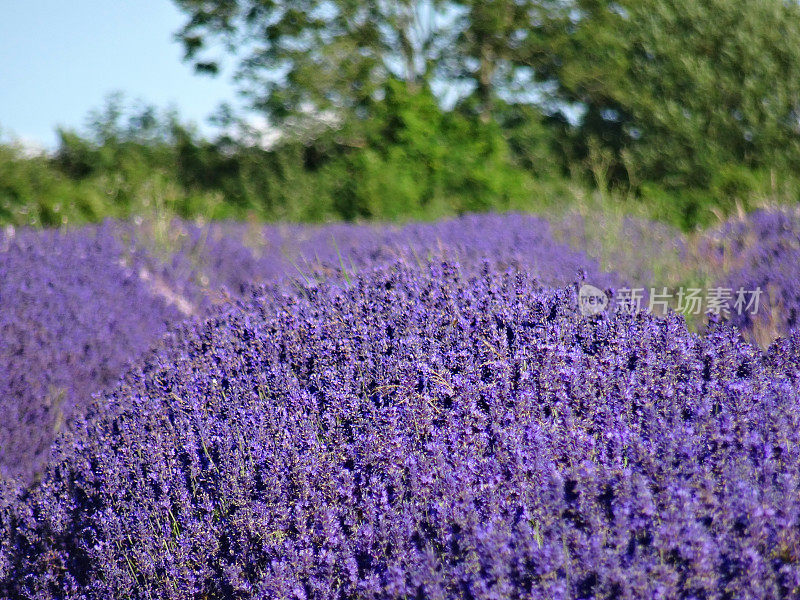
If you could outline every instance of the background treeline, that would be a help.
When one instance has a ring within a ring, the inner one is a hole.
[[[425,219],[482,210],[552,210],[591,198],[617,203],[688,229],[767,200],[794,202],[800,197],[800,180],[795,176],[800,160],[800,8],[797,3],[774,0],[743,4],[717,0],[535,0],[350,2],[345,0],[278,2],[255,0],[178,0],[188,20],[179,35],[188,58],[201,73],[217,73],[219,59],[234,58],[242,93],[251,112],[262,116],[279,135],[268,144],[258,143],[244,116],[223,109],[217,117],[225,133],[209,140],[173,113],[130,104],[113,95],[81,131],[61,131],[58,149],[47,155],[31,155],[10,141],[0,146],[0,223],[51,225],[158,212],[190,217],[307,221]]]

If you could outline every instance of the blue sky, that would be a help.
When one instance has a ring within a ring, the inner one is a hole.
[[[190,65],[182,62],[182,48],[172,37],[183,23],[183,17],[169,0],[0,0],[0,134],[4,139],[13,135],[25,141],[54,147],[56,139],[55,129],[57,125],[82,129],[89,111],[102,107],[106,96],[113,91],[122,91],[130,101],[139,99],[163,108],[174,104],[184,120],[194,121],[208,132],[206,119],[222,101],[236,101],[235,91],[228,76],[211,78],[194,74]]]

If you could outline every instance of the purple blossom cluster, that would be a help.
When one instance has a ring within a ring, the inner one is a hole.
[[[521,215],[469,217],[435,224],[394,227],[335,225],[313,228],[298,226],[268,226],[254,230],[250,225],[226,223],[202,226],[176,222],[171,230],[183,232],[173,247],[157,248],[148,232],[131,224],[113,223],[63,232],[30,230],[0,233],[0,412],[0,477],[18,477],[29,482],[40,471],[56,433],[66,425],[74,412],[82,412],[93,394],[115,384],[128,362],[137,359],[171,327],[186,318],[211,315],[215,302],[237,296],[251,283],[281,282],[287,286],[329,277],[348,278],[359,270],[403,256],[419,262],[434,254],[477,265],[483,256],[502,257],[502,261],[532,271],[551,284],[572,282],[579,268],[611,286],[613,277],[600,275],[597,265],[584,255],[552,240],[546,220]]]
[[[743,218],[732,219],[715,230],[707,237],[703,256],[724,273],[720,284],[736,293],[737,289],[752,290],[761,289],[760,308],[755,315],[746,310],[743,314],[731,313],[732,322],[764,345],[779,335],[783,335],[800,325],[800,216],[796,211],[784,210],[759,210]]]
[[[629,282],[555,239],[546,220],[522,215],[488,215],[406,226],[332,225],[319,227],[173,223],[168,247],[159,248],[141,228],[117,223],[65,232],[0,232],[0,565],[0,597],[51,599],[132,598],[476,598],[800,598],[800,332],[795,331],[800,225],[792,214],[778,211],[728,223],[707,237],[701,252],[730,285],[770,290],[769,327],[789,334],[762,353],[727,324],[713,323],[705,335],[692,334],[678,315],[579,314],[577,292],[581,278],[612,291]],[[641,255],[624,274],[637,281],[648,274]],[[752,334],[767,326],[754,320],[735,323]],[[597,243],[583,222],[581,248]],[[668,247],[664,230],[652,246]],[[636,239],[649,239],[638,221]]]
[[[243,286],[272,282],[287,278],[307,281],[335,275],[351,275],[360,270],[400,259],[420,263],[434,257],[460,261],[461,265],[478,263],[488,256],[530,271],[545,283],[555,285],[573,281],[579,270],[607,286],[618,282],[617,278],[602,273],[597,261],[586,254],[554,239],[550,224],[544,218],[520,214],[493,215],[485,214],[468,216],[431,223],[415,223],[402,226],[359,224],[335,224],[313,227],[298,225],[270,225],[255,229],[251,225],[239,223],[214,223],[203,226],[185,223],[176,223],[185,233],[163,271],[165,278],[192,297],[223,287],[235,297]]]
[[[85,405],[91,395],[115,383],[128,360],[136,358],[166,331],[166,324],[178,321],[182,314],[149,290],[138,277],[136,256],[126,252],[111,225],[82,229],[65,234],[54,231],[5,232],[0,240],[0,415],[0,478],[18,476],[27,480],[40,468],[56,432],[66,424],[75,408]]]
[[[438,260],[390,261],[344,279],[246,288],[242,298],[207,319],[178,326],[58,441],[40,485],[25,492],[6,488],[0,498],[0,596],[19,598],[197,598],[387,599],[798,598],[800,590],[800,334],[782,340],[763,354],[723,323],[701,336],[689,332],[680,316],[579,315],[575,286],[549,288],[502,258],[464,264]]]

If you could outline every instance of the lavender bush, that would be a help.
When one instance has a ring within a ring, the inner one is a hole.
[[[183,233],[174,241],[167,265],[160,270],[175,289],[188,290],[185,295],[195,298],[205,290],[225,287],[234,296],[243,285],[271,282],[289,278],[306,281],[336,274],[350,275],[361,269],[401,259],[419,263],[433,256],[449,258],[472,264],[488,256],[531,271],[547,284],[562,284],[572,280],[579,269],[604,284],[619,283],[616,277],[603,275],[597,261],[586,254],[554,239],[550,224],[542,218],[523,214],[491,215],[473,215],[432,223],[410,224],[406,226],[337,224],[313,227],[297,225],[270,225],[255,230],[252,225],[237,223],[215,223],[203,226],[176,222],[174,229]],[[128,234],[134,239],[144,237],[132,229]]]
[[[762,289],[763,293],[759,310],[754,316],[747,312],[740,315],[736,313],[731,314],[731,321],[750,335],[755,341],[764,346],[777,337],[798,327],[800,315],[800,214],[788,209],[758,210],[743,218],[731,219],[707,235],[704,241],[702,257],[716,267],[721,274],[719,284],[736,291],[741,287],[747,290]]]
[[[296,226],[269,226],[255,232],[248,226],[228,223],[200,226],[177,222],[167,228],[169,236],[129,224],[113,223],[63,232],[30,230],[3,234],[0,240],[0,406],[5,418],[0,421],[0,477],[19,477],[29,482],[41,468],[53,438],[74,412],[81,412],[94,394],[115,383],[128,362],[137,358],[171,326],[186,318],[210,315],[216,303],[237,296],[247,283],[283,281],[286,286],[328,277],[349,277],[356,271],[403,256],[418,262],[431,255],[457,257],[472,265],[484,255],[491,255],[535,273],[550,283],[566,283],[581,269],[608,286],[615,278],[601,275],[595,261],[552,240],[546,221],[532,217],[512,215],[469,217],[435,224],[392,227],[337,225],[315,228]]]
[[[82,228],[66,234],[53,231],[5,233],[0,241],[0,414],[0,477],[19,476],[29,480],[46,456],[53,437],[76,408],[86,404],[91,394],[115,383],[128,360],[135,358],[166,331],[166,324],[180,320],[182,314],[152,291],[137,275],[136,256],[131,256],[127,267],[122,261],[125,252],[110,225],[97,228]]]
[[[713,322],[705,335],[692,334],[677,315],[579,315],[576,291],[582,277],[606,289],[656,275],[640,255],[622,275],[604,272],[583,250],[595,245],[585,223],[565,222],[554,227],[584,240],[577,251],[555,240],[546,220],[519,215],[469,216],[439,223],[398,226],[334,225],[319,227],[173,223],[159,231],[118,223],[66,232],[0,233],[0,407],[7,418],[0,422],[0,598],[314,598],[800,598],[800,333],[794,329],[800,225],[791,213],[778,211],[730,222],[701,238],[700,252],[677,240],[676,252],[702,257],[722,285],[769,288],[772,333],[788,332],[765,352],[745,342],[730,324]],[[670,246],[668,230],[652,237],[638,220],[629,239],[650,240],[651,253]],[[735,322],[752,338],[767,330],[763,321],[741,319]],[[40,482],[28,485],[45,464]]]
[[[255,288],[209,320],[179,327],[59,442],[40,486],[0,507],[2,594],[23,598],[796,598],[800,593],[800,431],[798,334],[782,341],[764,356],[722,323],[702,337],[688,332],[680,316],[579,316],[575,288],[544,288],[528,274],[493,261],[462,266],[434,261],[429,264],[390,263],[341,281]]]

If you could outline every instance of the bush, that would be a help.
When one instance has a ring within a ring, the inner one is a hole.
[[[388,598],[468,596],[474,598],[620,598],[740,595],[753,598],[792,598],[800,591],[800,568],[797,557],[800,478],[797,335],[764,357],[725,327],[715,327],[707,338],[690,334],[679,317],[621,316],[579,317],[574,287],[546,291],[524,273],[500,274],[500,262],[482,266],[392,264],[357,276],[351,285],[333,282],[288,292],[269,286],[205,323],[186,326],[128,376],[60,446],[39,489],[1,514],[10,548],[2,591],[14,597],[59,598]]]

